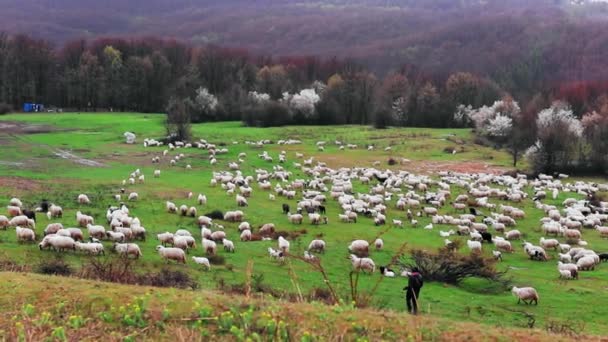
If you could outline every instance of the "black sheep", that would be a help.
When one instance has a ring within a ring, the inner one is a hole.
[[[283,215],[284,214],[288,214],[290,212],[290,208],[288,204],[282,204]]]
[[[600,255],[599,253],[599,258],[601,262],[608,261],[608,253],[601,253]]]
[[[49,203],[48,200],[44,199],[43,199],[40,204],[41,212],[45,213],[48,212],[49,207]]]
[[[318,208],[320,214],[326,214],[326,207],[322,205],[321,204]]]
[[[492,243],[492,234],[487,232],[481,232],[480,235],[482,236],[482,240],[488,242],[488,243]]]
[[[36,221],[36,215],[35,211],[26,209],[23,209],[22,212],[27,218],[32,219],[35,223]]]

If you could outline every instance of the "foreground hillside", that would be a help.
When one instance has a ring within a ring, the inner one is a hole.
[[[128,205],[131,215],[140,219],[148,234],[146,241],[136,241],[144,256],[132,263],[137,271],[147,273],[167,269],[186,273],[203,289],[241,289],[254,279],[252,286],[277,297],[306,298],[327,290],[325,278],[308,264],[294,258],[282,264],[268,257],[268,247],[277,248],[277,241],[241,242],[237,223],[215,220],[214,231],[220,223],[229,239],[236,243],[235,254],[219,248],[217,260],[207,272],[191,261],[190,256],[202,256],[205,252],[199,247],[189,252],[186,265],[164,262],[155,250],[158,233],[187,230],[201,242],[201,229],[194,218],[167,213],[165,202],[197,207],[200,216],[215,210],[225,211],[240,209],[255,230],[264,223],[275,223],[277,230],[289,235],[292,255],[301,256],[312,239],[321,238],[327,243],[326,253],[317,255],[325,267],[327,279],[343,302],[350,302],[353,296],[349,276],[352,269],[346,248],[354,238],[373,242],[378,236],[384,240],[384,249],[370,252],[377,265],[389,265],[402,251],[407,255],[413,249],[435,250],[445,244],[438,230],[451,230],[454,226],[438,225],[429,230],[423,228],[431,223],[431,218],[422,216],[416,228],[405,219],[405,212],[395,209],[396,197],[386,200],[388,224],[375,227],[372,218],[362,217],[355,223],[340,222],[339,215],[342,211],[338,202],[329,198],[326,203],[328,225],[312,225],[307,217],[302,225],[292,224],[280,209],[283,202],[295,210],[299,198],[277,197],[274,201],[254,182],[248,207],[237,207],[233,196],[220,186],[210,186],[213,173],[225,170],[245,152],[239,171],[246,176],[281,166],[292,174],[289,181],[271,180],[274,187],[278,182],[286,186],[296,179],[307,179],[308,175],[295,165],[303,161],[295,156],[298,152],[332,168],[371,168],[409,171],[434,177],[438,171],[499,173],[508,169],[509,159],[506,153],[475,144],[470,131],[461,129],[397,129],[379,130],[355,126],[248,128],[235,122],[192,125],[195,140],[204,139],[229,149],[227,153],[217,155],[217,164],[210,165],[208,150],[185,148],[170,152],[156,165],[151,158],[161,155],[165,147],[143,147],[143,138],[161,138],[165,133],[162,115],[107,114],[75,114],[9,115],[0,117],[0,203],[3,210],[13,196],[20,198],[26,208],[35,208],[43,198],[63,207],[64,217],[51,220],[38,213],[37,222],[38,243],[47,224],[60,221],[66,227],[76,227],[76,213],[80,210],[108,229],[106,209],[121,202],[114,198],[125,187],[121,200]],[[458,286],[434,282],[425,283],[421,298],[421,310],[424,314],[459,321],[469,321],[504,327],[566,328],[584,334],[608,334],[608,328],[601,319],[608,314],[608,298],[605,293],[608,282],[605,263],[581,274],[579,280],[560,280],[556,269],[557,251],[549,250],[549,262],[530,261],[518,241],[513,241],[514,253],[505,254],[497,269],[506,272],[514,285],[537,287],[541,298],[539,306],[519,305],[507,287],[476,279],[467,280]],[[76,271],[96,260],[114,260],[111,241],[103,241],[108,257],[96,257],[70,252],[60,253],[38,249],[37,243],[18,243],[14,228],[0,232],[0,259],[35,269],[47,260],[61,259]],[[377,272],[359,277],[359,293],[374,293],[368,306],[402,311],[405,277],[387,278]],[[544,213],[534,207],[532,187],[526,187],[529,197],[517,205],[528,214],[516,223],[526,240],[537,243],[542,235],[539,222]],[[600,252],[608,250],[608,242],[590,229],[583,232],[589,247]],[[547,198],[545,203],[558,206],[567,198],[581,199],[580,194],[561,192],[557,198]],[[145,175],[145,183],[122,184],[137,168]],[[353,180],[354,193],[369,194],[372,185]],[[462,243],[459,254],[468,255],[467,236],[453,236],[449,238]],[[138,145],[124,144],[124,131],[137,133]],[[278,139],[302,139],[300,145],[277,145]],[[359,146],[355,149],[340,150],[334,140]],[[439,208],[441,214],[459,215],[451,205]],[[76,200],[79,194],[88,194],[91,204],[79,204]],[[261,147],[246,143],[265,139],[275,142]],[[207,195],[208,203],[200,206],[196,200],[198,193]],[[483,257],[492,258],[492,246],[484,244]],[[272,163],[259,158],[265,151],[276,159]],[[402,229],[392,225],[392,218],[407,222]],[[182,152],[185,156],[172,167],[169,161]],[[320,139],[329,142],[322,152],[315,145]],[[284,149],[287,162],[278,164],[278,155]],[[140,195],[136,201],[126,201],[131,191]],[[497,204],[513,204],[503,199],[491,199]],[[454,185],[453,197],[464,191]],[[152,177],[155,169],[162,171],[159,178]],[[389,158],[399,161],[398,165],[388,165]],[[375,145],[371,152],[365,147]]]
[[[424,316],[415,317],[394,312],[356,309],[346,306],[327,306],[322,304],[288,303],[260,297],[227,296],[213,291],[192,291],[111,284],[59,277],[7,272],[1,272],[0,293],[0,340],[15,340],[19,338],[29,341],[39,341],[50,337],[54,340],[116,341],[127,340],[163,340],[170,341],[223,340],[243,341],[245,336],[253,340],[306,341],[347,341],[402,340],[415,341],[428,340],[445,341],[500,340],[553,341],[568,340],[569,336],[549,334],[539,330],[508,329],[456,322]],[[588,342],[596,339],[588,336]]]

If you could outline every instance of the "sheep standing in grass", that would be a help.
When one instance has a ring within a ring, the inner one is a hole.
[[[165,247],[161,245],[157,245],[156,249],[160,256],[166,260],[168,262],[169,260],[173,260],[177,262],[180,262],[184,264],[186,263],[185,251],[179,248],[169,247]]]
[[[199,257],[193,256],[192,258],[195,263],[199,265],[202,265],[205,269],[206,270],[210,270],[210,262],[208,258],[204,257]]]
[[[323,253],[324,253],[326,244],[323,240],[316,239],[311,241],[308,247],[308,251],[312,252]]]
[[[518,304],[522,301],[526,304],[531,304],[533,301],[537,306],[538,304],[539,296],[537,292],[534,288],[530,287],[527,287],[519,288],[515,286],[512,288],[512,292],[518,299]]]
[[[278,240],[278,244],[279,248],[282,252],[287,253],[289,252],[290,245],[289,241],[284,238],[281,236],[279,236]]]
[[[5,230],[10,226],[10,222],[8,218],[6,216],[2,215],[0,215],[0,229],[4,229]]]
[[[248,229],[244,229],[246,230],[243,230],[240,236],[241,241],[251,241],[252,237],[252,234],[250,230]]]
[[[17,241],[22,242],[34,242],[36,238],[35,239],[35,234],[33,230],[28,228],[22,228],[18,226],[17,225],[16,230]]]
[[[227,251],[233,253],[235,252],[235,248],[234,243],[230,240],[224,238],[222,241],[223,246],[225,251]]]
[[[546,239],[543,237],[541,237],[540,240],[540,244],[544,249],[553,248],[554,248],[556,251],[559,246],[559,241],[555,239]]]
[[[367,241],[363,240],[354,240],[349,246],[348,248],[349,252],[360,255],[367,255],[369,252],[369,244]]]
[[[65,236],[61,236],[53,234],[45,236],[39,244],[39,249],[41,250],[50,247],[57,251],[71,250],[75,251],[76,249],[75,241],[71,237]]]
[[[202,240],[202,245],[203,249],[207,255],[215,255],[217,252],[217,247],[216,243],[212,240],[211,240],[204,238]]]
[[[85,194],[80,194],[77,199],[78,203],[80,204],[87,205],[91,203],[87,195]]]
[[[115,243],[113,246],[113,250],[119,254],[120,256],[127,257],[127,258],[131,255],[132,255],[137,259],[142,256],[142,253],[138,245],[133,243]]]
[[[91,242],[86,243],[80,242],[75,242],[75,247],[77,251],[81,251],[90,255],[96,255],[105,254],[104,248],[103,244],[99,243]]]
[[[376,250],[380,250],[383,249],[384,245],[383,240],[379,238],[377,238],[374,242],[374,243]]]
[[[31,219],[24,215],[20,215],[12,218],[9,222],[9,226],[14,227],[18,227],[16,226],[22,227],[26,227],[35,229],[35,221]]]
[[[350,257],[351,262],[354,270],[358,272],[360,270],[364,272],[367,271],[372,274],[375,270],[375,264],[371,258],[363,257],[365,258],[360,258],[353,254],[351,254]]]
[[[481,253],[482,247],[481,242],[477,241],[467,240],[467,245],[468,247],[472,252]]]
[[[99,239],[103,239],[106,235],[104,226],[98,225],[87,224],[87,228],[89,236],[92,237]]]

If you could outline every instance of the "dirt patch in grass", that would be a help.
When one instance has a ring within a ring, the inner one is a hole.
[[[94,167],[104,167],[105,165],[99,162],[92,160],[83,158],[76,155],[69,151],[58,149],[54,151],[53,150],[54,156],[55,155],[63,159],[66,159],[82,165]]]
[[[47,125],[38,125],[19,122],[6,121],[2,121],[0,124],[0,134],[28,134],[47,133],[57,131],[57,129],[51,126]]]
[[[22,192],[35,192],[41,190],[43,186],[40,182],[20,177],[16,177],[0,177],[0,188],[7,190],[14,190]]]
[[[411,162],[403,166],[405,169],[422,173],[435,173],[447,170],[454,172],[471,173],[479,173],[502,174],[510,169],[481,162],[446,162],[424,161],[411,161]]]

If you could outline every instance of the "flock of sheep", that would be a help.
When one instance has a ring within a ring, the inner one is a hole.
[[[569,182],[566,175],[553,176],[541,175],[535,179],[529,179],[524,175],[469,174],[444,171],[432,176],[412,174],[406,171],[381,170],[374,167],[331,168],[311,156],[307,158],[301,153],[295,153],[292,165],[301,176],[297,179],[287,167],[288,155],[284,150],[274,157],[266,150],[256,155],[268,164],[267,168],[240,170],[249,157],[244,151],[233,161],[225,161],[226,169],[219,171],[219,155],[230,153],[228,149],[201,140],[192,143],[174,142],[152,159],[152,164],[174,167],[184,158],[186,149],[198,149],[207,151],[209,163],[215,169],[209,182],[211,187],[220,187],[229,196],[233,196],[235,210],[199,215],[199,208],[212,207],[203,193],[196,197],[198,206],[178,205],[171,201],[164,202],[164,215],[179,215],[191,218],[201,230],[194,234],[185,229],[156,233],[154,237],[159,242],[154,251],[164,260],[186,264],[188,254],[202,254],[191,257],[194,263],[208,270],[212,267],[209,257],[218,254],[218,243],[229,253],[236,252],[237,243],[227,238],[232,235],[242,243],[254,243],[261,240],[276,240],[276,248],[268,247],[268,256],[281,264],[290,254],[289,236],[278,235],[276,227],[291,224],[330,225],[333,220],[354,224],[364,219],[376,226],[390,225],[394,229],[422,229],[428,232],[428,239],[441,239],[445,245],[453,244],[453,236],[466,236],[466,245],[471,253],[480,253],[488,247],[496,259],[502,260],[510,253],[524,253],[533,261],[556,259],[556,276],[566,279],[578,279],[579,272],[594,270],[608,255],[595,250],[583,238],[592,234],[608,238],[608,203],[594,200],[596,192],[608,190],[608,185],[585,182]],[[77,251],[91,255],[105,254],[104,241],[111,242],[113,251],[126,257],[139,258],[143,253],[137,242],[149,238],[148,231],[121,200],[140,201],[139,193],[126,191],[124,187],[147,183],[144,175],[138,168],[123,180],[120,192],[112,195],[118,205],[108,207],[104,224],[96,223],[93,217],[78,211],[73,219],[63,217],[63,209],[58,205],[44,202],[34,210],[27,210],[18,198],[11,199],[7,208],[7,216],[0,215],[0,229],[14,228],[19,242],[39,242],[39,249],[51,249],[58,252]],[[286,203],[282,205],[285,218],[283,222],[248,222],[246,211],[253,194],[260,192],[270,200],[297,201],[294,210]],[[384,241],[380,237],[372,241],[357,238],[347,245],[353,269],[371,273],[377,270],[371,253],[384,248]],[[544,235],[537,244],[524,240],[518,225],[528,214],[518,207],[531,196],[536,208],[545,214],[538,224]],[[310,242],[302,258],[309,262],[317,262],[328,246],[325,241],[317,238]],[[512,292],[520,301],[538,303],[539,295],[532,287],[513,287]],[[36,230],[36,212],[43,212],[52,221],[41,233]],[[572,194],[559,206],[545,204],[547,197],[556,200],[560,193]],[[272,141],[245,142],[252,149],[262,150]],[[395,277],[396,272],[386,265],[379,267],[382,276]],[[166,145],[153,139],[144,139],[144,147],[158,147]],[[85,193],[75,199],[81,205],[92,204]],[[339,212],[329,214],[326,205],[336,202]],[[358,145],[336,142],[340,149],[355,149]],[[280,140],[279,145],[302,144],[300,140]],[[316,142],[317,150],[323,151],[328,142]],[[422,227],[419,223],[422,217],[429,217],[430,223]],[[135,143],[135,135],[125,134],[128,143]],[[367,187],[367,191],[354,191],[354,185]],[[153,178],[161,177],[161,169],[153,171]],[[236,230],[224,229],[224,224],[236,225]],[[400,270],[399,275],[408,276],[408,270]],[[191,191],[186,198],[194,198]]]

